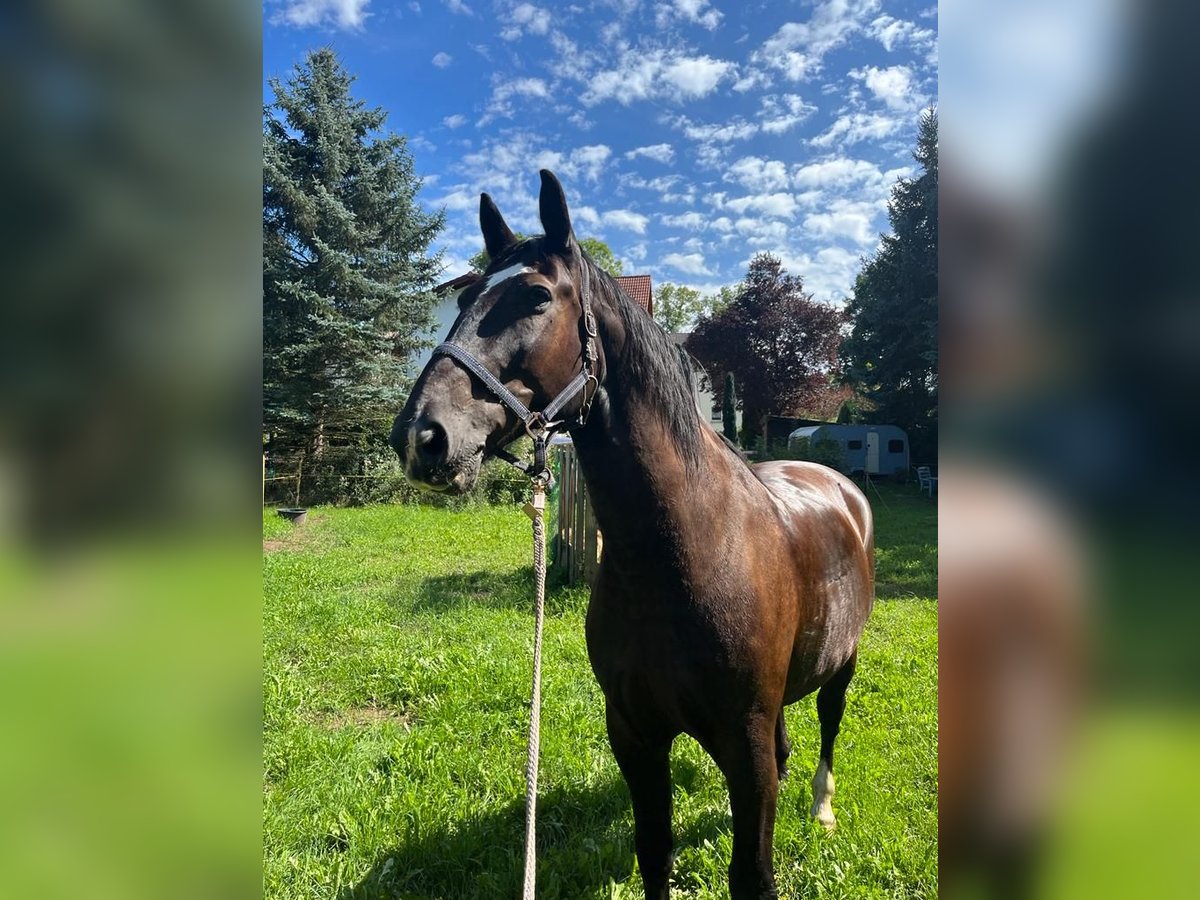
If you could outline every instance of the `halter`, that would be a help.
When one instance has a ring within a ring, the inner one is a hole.
[[[566,404],[582,391],[584,398],[575,424],[582,425],[586,423],[599,383],[594,371],[598,335],[595,317],[590,304],[589,277],[586,257],[581,253],[581,319],[582,369],[542,411],[531,411],[471,353],[454,343],[444,342],[434,348],[432,356],[444,355],[455,359],[474,375],[506,406],[517,416],[534,443],[534,457],[531,463],[523,462],[503,448],[496,452],[497,456],[525,473],[532,479],[542,479],[548,487],[553,487],[553,478],[546,464],[546,453],[549,438],[563,427],[564,422],[554,418]],[[590,395],[587,389],[589,382],[593,386]]]

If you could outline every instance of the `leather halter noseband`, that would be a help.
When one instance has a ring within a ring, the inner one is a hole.
[[[582,391],[584,397],[576,423],[581,426],[586,423],[599,383],[595,373],[597,330],[595,317],[590,304],[588,264],[581,251],[580,261],[581,275],[580,299],[582,308],[581,325],[582,369],[567,386],[541,411],[531,411],[494,375],[471,353],[454,343],[444,342],[434,348],[431,356],[444,355],[453,358],[479,379],[496,397],[516,415],[534,442],[534,461],[525,464],[502,448],[495,452],[497,456],[534,478],[542,478],[549,483],[553,480],[546,463],[546,452],[549,438],[565,424],[554,419],[564,406]],[[593,386],[589,396],[588,389],[589,382]]]

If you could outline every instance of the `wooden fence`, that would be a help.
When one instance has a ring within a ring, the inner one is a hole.
[[[573,446],[561,445],[554,451],[559,454],[560,472],[558,492],[557,528],[553,540],[553,557],[555,566],[565,572],[569,584],[576,584],[582,582],[591,585],[597,571],[603,540],[598,528]]]

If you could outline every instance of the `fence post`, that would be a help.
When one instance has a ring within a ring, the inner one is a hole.
[[[584,528],[584,548],[582,572],[583,577],[588,586],[592,586],[598,566],[598,526],[596,522],[593,506],[588,496],[587,501]],[[586,488],[582,491],[586,495]]]
[[[305,452],[301,451],[298,461],[297,466],[296,483],[294,499],[294,507],[300,507],[300,498],[302,471]]]

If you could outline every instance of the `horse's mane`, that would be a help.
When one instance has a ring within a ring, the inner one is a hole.
[[[674,343],[646,311],[631,300],[612,277],[581,252],[590,277],[594,298],[617,313],[626,333],[625,350],[621,366],[610,369],[609,375],[635,387],[652,399],[678,450],[689,465],[698,467],[704,447],[702,428],[711,428],[700,415],[696,405],[695,389],[696,377],[690,356],[684,348]],[[745,462],[745,457],[730,446],[731,451]]]

